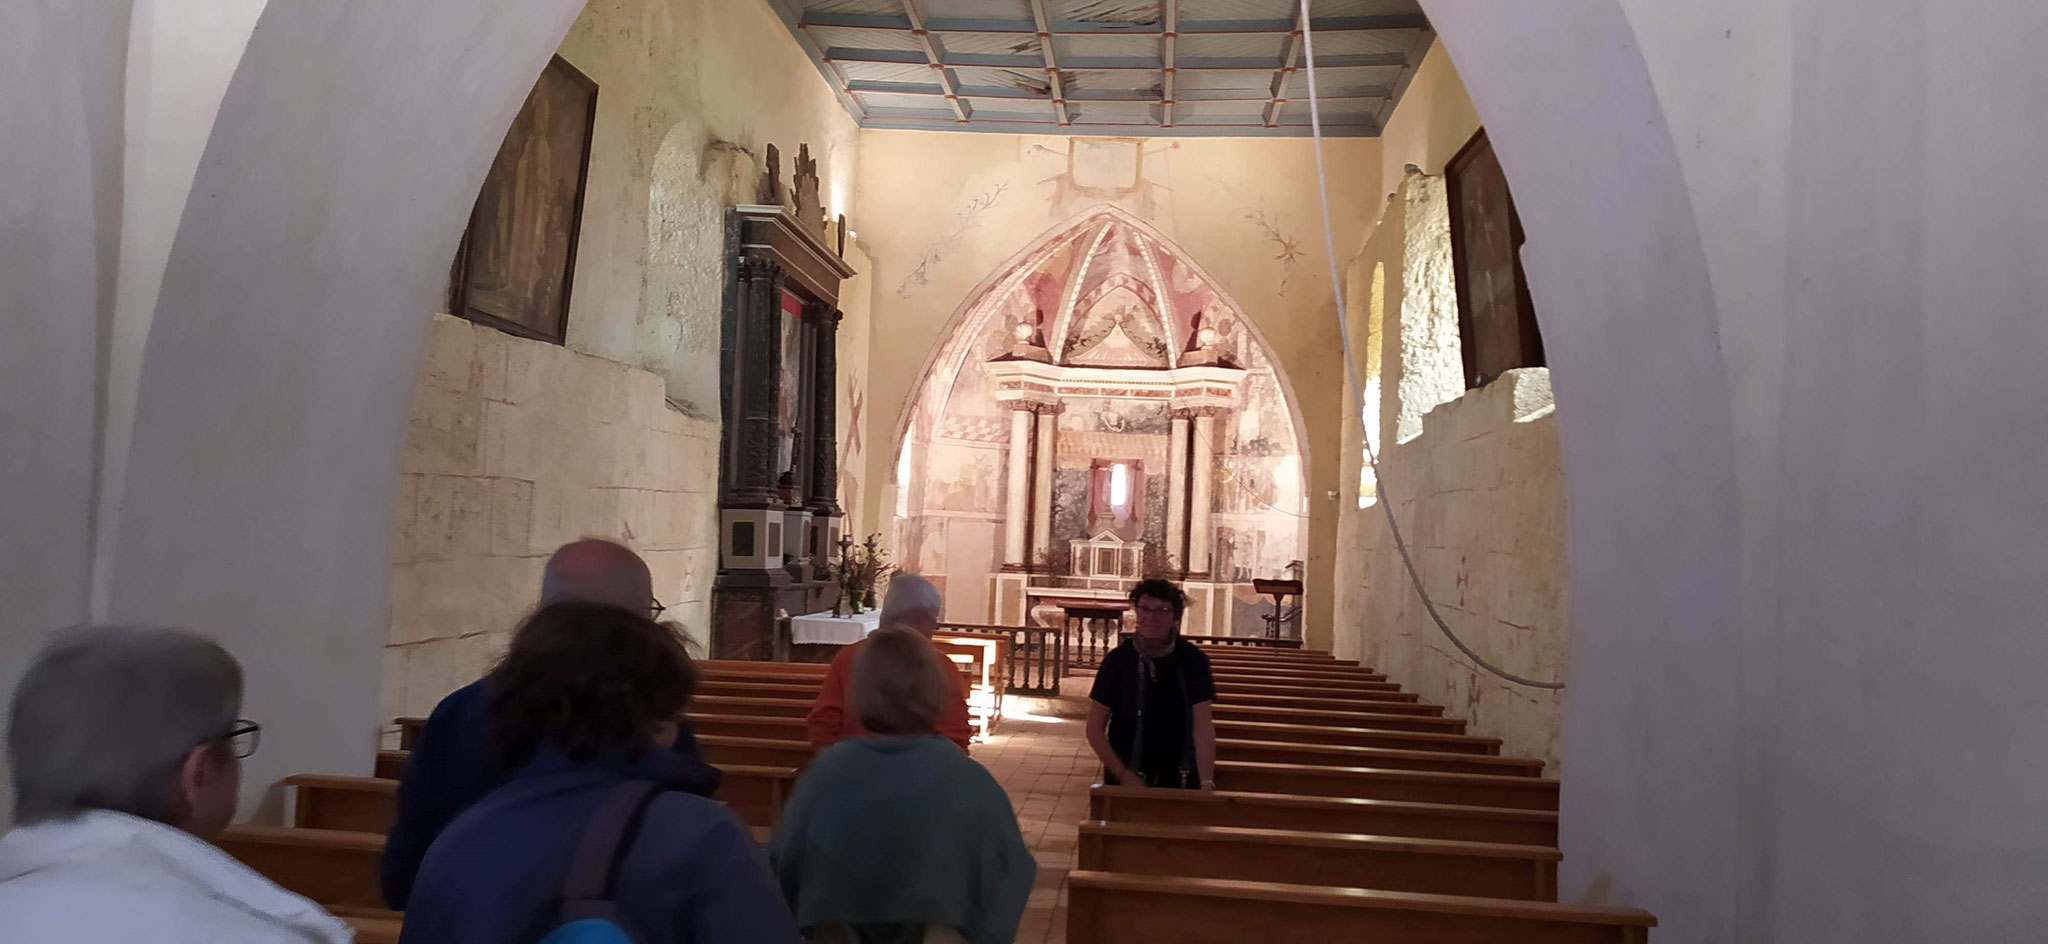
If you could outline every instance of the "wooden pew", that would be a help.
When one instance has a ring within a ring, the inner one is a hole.
[[[424,729],[427,719],[422,717],[401,717],[396,719],[400,732],[400,750],[409,751],[416,747],[420,732]]]
[[[1213,676],[1218,685],[1225,685],[1316,693],[1329,693],[1329,697],[1352,697],[1353,693],[1401,693],[1401,686],[1393,682],[1291,676],[1285,673],[1269,675],[1249,676],[1219,669]]]
[[[1249,680],[1264,679],[1320,679],[1377,682],[1390,681],[1386,675],[1363,668],[1345,667],[1281,667],[1251,666],[1217,662],[1212,661],[1212,671],[1219,677],[1227,676]]]
[[[295,827],[383,834],[388,831],[395,817],[395,795],[399,781],[391,779],[300,774],[287,777],[284,782],[291,793],[292,822]]]
[[[378,863],[386,841],[382,834],[324,829],[235,826],[220,834],[215,844],[244,864],[283,887],[325,906],[344,906],[381,909],[383,903],[379,886]]]
[[[815,697],[795,699],[789,698],[768,698],[741,696],[700,695],[691,700],[688,710],[693,714],[700,713],[733,716],[749,716],[804,719],[813,707]]]
[[[1327,711],[1342,711],[1423,716],[1443,716],[1444,707],[1419,702],[1383,700],[1375,698],[1343,697],[1327,698],[1302,695],[1248,693],[1219,684],[1216,701],[1219,707],[1223,705],[1293,708]]]
[[[296,775],[284,781],[293,789],[293,823],[298,828],[363,832],[381,835],[389,830],[393,817],[396,781],[376,778]],[[799,773],[796,767],[735,764],[719,765],[722,775],[721,788],[714,798],[733,808],[748,825],[763,827],[774,825]]]
[[[1329,699],[1355,703],[1390,703],[1415,704],[1421,701],[1419,694],[1385,689],[1333,688],[1307,683],[1251,683],[1226,677],[1215,679],[1218,697],[1295,697]]]
[[[1382,730],[1464,734],[1467,723],[1461,719],[1436,716],[1390,714],[1378,710],[1378,706],[1355,706],[1349,710],[1334,710],[1218,702],[1213,709],[1214,719],[1355,728]]]
[[[1097,785],[1091,789],[1089,817],[1095,820],[1176,825],[1207,825],[1340,832],[1556,847],[1559,820],[1557,812],[1370,799],[1228,792],[1148,789]]]
[[[1433,771],[1527,777],[1540,777],[1544,766],[1541,759],[1343,745],[1226,739],[1217,740],[1217,757],[1222,760],[1307,765]]]
[[[373,773],[376,778],[393,780],[395,781],[402,778],[409,751],[403,750],[382,750],[377,753]]]
[[[778,717],[755,715],[702,714],[693,711],[688,718],[692,731],[699,736],[705,735],[791,741],[808,741],[808,727],[803,718]]]
[[[752,766],[802,768],[807,766],[815,752],[808,740],[776,740],[699,734],[696,740],[705,760],[714,766],[724,769],[730,766]]]
[[[356,944],[398,944],[403,913],[377,908],[354,908],[337,906],[328,908],[330,912],[351,926],[356,935]]]
[[[1556,900],[1556,865],[1561,857],[1556,848],[1406,837],[1219,826],[1097,822],[1080,825],[1077,868],[1091,871],[1339,886],[1534,901]]]
[[[1210,658],[1212,664],[1229,664],[1285,667],[1330,666],[1347,666],[1356,667],[1359,663],[1336,659],[1324,653],[1273,653],[1255,652],[1211,646],[1201,646],[1201,651]]]
[[[1643,911],[1389,891],[1077,871],[1069,874],[1068,944],[1121,944],[1132,941],[1171,941],[1177,944],[1241,944],[1248,941],[1441,942],[1445,944],[1645,944],[1656,918]]]
[[[1219,719],[1214,722],[1218,737],[1244,740],[1343,745],[1484,755],[1498,755],[1501,743],[1500,739],[1450,733],[1403,731],[1310,724],[1296,724]]]
[[[697,660],[695,664],[699,667],[704,677],[721,677],[742,678],[749,677],[821,679],[827,674],[830,664],[740,660]]]
[[[1234,792],[1287,793],[1309,796],[1346,797],[1557,811],[1558,781],[1546,778],[1251,762],[1217,761],[1217,788]]]
[[[700,684],[697,695],[702,696],[715,696],[769,698],[814,701],[821,687],[818,681],[793,682],[772,680],[762,681],[736,681],[724,679],[708,679]]]
[[[800,772],[796,767],[749,765],[719,766],[722,774],[721,786],[714,798],[726,804],[750,826],[772,828],[779,823],[781,810],[792,791]]]

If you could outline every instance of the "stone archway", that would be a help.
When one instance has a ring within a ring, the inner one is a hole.
[[[1145,522],[1121,539],[1141,543],[1144,572],[1181,578],[1197,597],[1192,632],[1238,634],[1264,631],[1252,578],[1283,576],[1307,557],[1307,438],[1291,384],[1258,328],[1221,285],[1179,246],[1134,214],[1104,204],[1057,224],[996,268],[959,306],[931,352],[896,432],[899,503],[897,546],[927,576],[948,577],[954,619],[1026,622],[1032,595],[1072,581],[1068,547],[1092,534],[1081,481],[1092,463],[1136,461]],[[1189,387],[1171,394],[1156,378],[1208,371],[1233,392],[1226,403],[1208,404]],[[1029,493],[1006,493],[1000,466],[1027,453],[1033,457]],[[1011,412],[1034,410],[1038,440],[1017,439]],[[1042,392],[1019,400],[1019,383]],[[1125,375],[1151,387],[1125,389]],[[980,585],[999,567],[992,588]]]

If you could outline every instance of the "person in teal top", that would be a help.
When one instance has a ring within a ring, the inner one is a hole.
[[[769,859],[800,927],[810,941],[852,944],[899,944],[959,940],[975,944],[1008,944],[1015,938],[1036,874],[1036,863],[1024,841],[1006,793],[988,771],[935,731],[952,691],[949,665],[927,639],[906,628],[886,627],[871,634],[851,671],[847,706],[870,736],[846,739],[819,753],[798,783],[769,845]]]

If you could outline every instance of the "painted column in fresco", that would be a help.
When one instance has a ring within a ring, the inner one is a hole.
[[[1030,554],[1035,558],[1031,561],[1035,566],[1037,557],[1046,554],[1051,548],[1051,528],[1056,449],[1057,418],[1061,408],[1058,404],[1040,404],[1033,407],[1037,428],[1034,469],[1032,479]]]
[[[1011,427],[1008,456],[1008,477],[1004,509],[1004,568],[1011,570],[1023,569],[1026,561],[1030,464],[1029,460],[1033,415],[1028,404],[1019,404],[1011,410]]]
[[[1214,528],[1212,521],[1212,482],[1217,424],[1215,411],[1207,409],[1196,410],[1192,429],[1189,510],[1188,558],[1187,569],[1190,576],[1206,578],[1210,573]]]
[[[1176,410],[1172,413],[1167,461],[1168,486],[1165,553],[1169,559],[1169,566],[1182,572],[1188,570],[1187,533],[1187,483],[1189,432],[1190,416],[1185,410]]]

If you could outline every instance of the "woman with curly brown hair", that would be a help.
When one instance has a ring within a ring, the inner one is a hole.
[[[616,854],[598,870],[608,917],[631,930],[642,944],[795,941],[798,933],[767,863],[747,828],[722,804],[679,791],[681,761],[667,747],[697,682],[697,673],[676,633],[639,614],[605,604],[564,601],[541,608],[520,627],[506,655],[487,678],[496,742],[511,778],[449,824],[428,851],[408,906],[401,940],[456,944],[517,944],[537,939],[571,915],[562,906],[578,870],[571,863],[608,821],[616,821]]]

